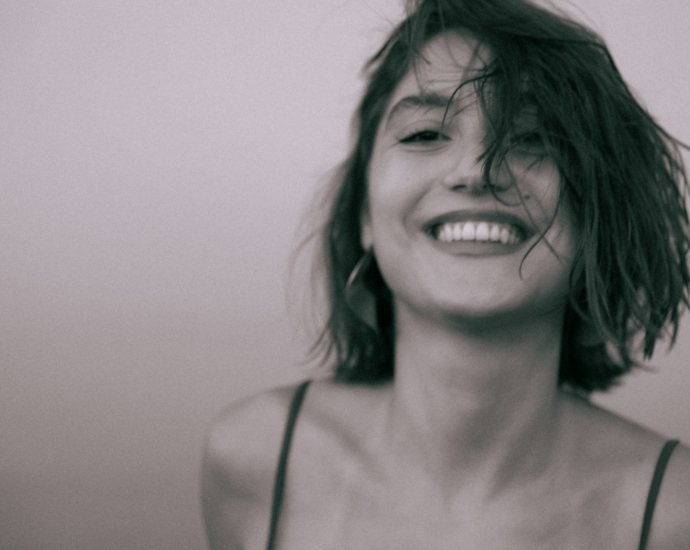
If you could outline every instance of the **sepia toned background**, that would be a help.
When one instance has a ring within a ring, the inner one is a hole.
[[[319,183],[347,149],[349,118],[361,88],[358,69],[402,13],[399,0],[0,0],[0,548],[16,550],[192,550],[205,548],[197,494],[199,458],[204,429],[221,408],[241,396],[306,376],[300,364],[309,343],[299,331],[299,306],[288,312],[286,293],[290,255],[296,243],[300,221]],[[685,0],[572,0],[568,8],[596,27],[606,38],[624,75],[661,123],[680,139],[690,143],[690,4]],[[652,362],[659,372],[635,374],[623,387],[597,401],[663,433],[690,441],[690,316],[671,355],[659,352]]]

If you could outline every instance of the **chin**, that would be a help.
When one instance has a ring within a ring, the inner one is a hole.
[[[413,315],[423,316],[430,320],[450,326],[478,329],[489,329],[514,325],[523,325],[535,322],[543,322],[545,318],[552,322],[560,323],[567,303],[567,293],[555,290],[554,294],[550,296],[541,295],[527,300],[525,296],[497,295],[495,293],[463,292],[465,298],[472,296],[470,300],[459,300],[457,292],[450,296],[439,295],[427,296],[425,300],[397,300],[397,308],[403,307]]]

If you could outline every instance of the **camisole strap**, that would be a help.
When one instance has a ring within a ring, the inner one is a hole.
[[[665,471],[672,452],[679,443],[679,440],[668,440],[663,447],[657,461],[646,503],[639,546],[639,550],[646,550],[649,536],[651,531],[651,526],[655,507]]]
[[[280,516],[284,493],[288,460],[289,453],[294,429],[300,408],[302,404],[304,396],[311,381],[306,381],[299,385],[295,392],[290,406],[285,429],[275,478],[267,550],[274,550],[277,534],[277,530]]]

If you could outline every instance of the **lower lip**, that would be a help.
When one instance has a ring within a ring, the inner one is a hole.
[[[464,241],[442,242],[427,234],[428,239],[430,239],[434,246],[446,253],[458,256],[474,256],[478,257],[491,256],[499,256],[512,254],[521,249],[526,244],[527,240],[522,240],[515,243],[505,244],[501,242],[487,241]]]

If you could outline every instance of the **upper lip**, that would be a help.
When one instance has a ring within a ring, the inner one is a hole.
[[[532,223],[527,222],[522,218],[512,213],[494,210],[455,210],[449,211],[433,217],[423,224],[423,230],[430,234],[434,234],[435,229],[441,225],[447,223],[474,221],[482,221],[505,224],[515,226],[525,239],[537,232]]]

